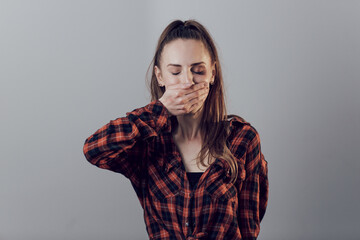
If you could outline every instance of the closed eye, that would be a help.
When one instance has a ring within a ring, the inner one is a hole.
[[[193,73],[201,75],[205,74],[205,71],[201,71],[199,72],[193,71]],[[172,75],[177,75],[181,72],[176,72],[178,73],[172,73]]]

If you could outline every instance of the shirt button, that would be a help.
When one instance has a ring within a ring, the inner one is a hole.
[[[186,227],[189,227],[189,222],[187,222],[185,223]]]

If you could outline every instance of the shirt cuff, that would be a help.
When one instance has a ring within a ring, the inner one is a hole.
[[[162,102],[157,99],[148,104],[145,108],[152,113],[154,124],[155,122],[155,128],[156,132],[158,132],[162,129],[167,126],[169,122],[168,121],[171,115],[169,111],[167,109],[162,103]]]

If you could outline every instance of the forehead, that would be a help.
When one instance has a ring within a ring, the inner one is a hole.
[[[196,62],[200,62],[202,61],[206,63],[206,64],[210,64],[211,59],[209,54],[207,50],[202,42],[198,40],[188,39],[177,39],[165,45],[161,57],[161,64],[164,65],[170,64],[190,65]]]

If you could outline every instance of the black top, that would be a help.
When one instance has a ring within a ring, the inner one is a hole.
[[[190,184],[190,188],[193,190],[197,184],[199,180],[203,173],[204,172],[187,172],[188,179]]]
[[[187,172],[187,174],[191,190],[194,190],[199,180],[203,173],[204,172]],[[190,211],[189,216],[189,230],[190,234],[193,230],[194,225],[195,227],[195,221],[193,216],[192,215],[192,209],[194,208],[193,203],[194,205],[194,198],[191,198],[189,208]]]

